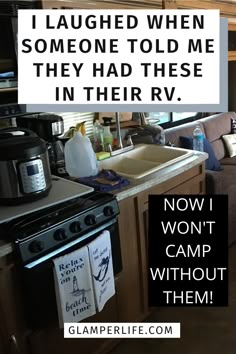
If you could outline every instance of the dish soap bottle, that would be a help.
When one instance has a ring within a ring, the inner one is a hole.
[[[108,151],[112,148],[113,142],[113,136],[110,130],[110,127],[112,119],[111,117],[103,117],[104,124],[103,122],[104,130],[103,136],[104,142],[104,146],[106,151]]]

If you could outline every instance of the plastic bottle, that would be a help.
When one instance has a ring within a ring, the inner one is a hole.
[[[197,125],[193,132],[193,150],[199,151],[203,152],[204,150],[204,135],[199,125]]]
[[[110,130],[110,127],[112,119],[111,117],[103,117],[104,124],[104,132],[103,136],[104,138],[104,144],[106,152],[108,147],[112,147],[113,143],[113,136]]]
[[[104,135],[104,130],[102,126],[101,125],[97,119],[94,123],[93,130],[93,147],[95,152],[99,152],[104,150],[104,138],[103,133]]]
[[[83,136],[79,131],[68,141],[66,142],[64,151],[65,157],[65,165],[66,169],[70,176],[75,177],[80,177],[78,178],[93,176],[98,173],[98,166],[96,156],[89,138],[87,136]]]

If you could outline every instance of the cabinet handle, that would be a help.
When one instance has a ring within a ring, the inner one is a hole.
[[[13,333],[10,337],[10,348],[14,350],[11,350],[12,353],[20,354],[20,352],[17,340],[14,334]]]

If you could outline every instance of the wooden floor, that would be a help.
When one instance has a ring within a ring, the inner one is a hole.
[[[181,322],[181,339],[130,339],[122,341],[110,354],[126,354],[130,353],[141,354],[236,354],[236,245],[233,245],[229,251],[229,307],[217,308],[160,308],[155,311],[148,320],[156,322]]]

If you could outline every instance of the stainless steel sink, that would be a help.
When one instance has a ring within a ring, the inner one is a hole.
[[[142,144],[136,146],[133,150],[124,153],[99,162],[99,169],[111,169],[123,176],[136,179],[141,178],[159,170],[175,163],[188,157],[193,154],[193,151],[179,148],[146,144]]]

